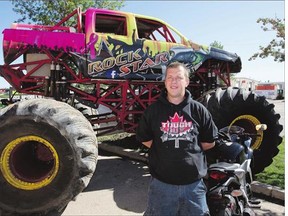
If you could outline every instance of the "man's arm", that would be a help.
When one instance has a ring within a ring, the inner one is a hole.
[[[142,142],[142,144],[149,148],[151,147],[153,141],[152,140],[148,141]]]
[[[214,147],[215,146],[215,142],[210,143],[206,142],[201,142],[202,148],[204,151],[208,150]]]

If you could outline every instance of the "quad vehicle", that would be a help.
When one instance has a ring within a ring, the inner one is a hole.
[[[0,200],[0,215],[18,214],[53,215],[63,212],[68,202],[76,197],[88,184],[95,170],[97,159],[97,136],[119,131],[134,133],[141,115],[146,108],[157,99],[164,86],[163,80],[167,64],[173,61],[184,62],[190,70],[190,84],[188,88],[195,99],[203,103],[211,113],[216,124],[220,128],[229,125],[237,125],[243,127],[248,132],[255,132],[255,125],[265,124],[269,127],[252,141],[255,159],[252,168],[254,173],[258,173],[271,163],[273,158],[278,152],[277,146],[283,141],[279,135],[283,128],[278,122],[280,115],[275,113],[273,104],[269,104],[265,98],[238,88],[231,87],[230,74],[241,72],[241,59],[236,54],[212,47],[202,46],[190,41],[172,26],[157,18],[118,11],[90,8],[83,12],[77,9],[52,26],[25,24],[15,24],[9,29],[3,30],[3,41],[4,65],[0,65],[0,74],[18,92],[41,97],[41,99],[25,100],[8,106],[0,111],[0,170],[1,195]],[[105,112],[98,113],[98,107],[106,107]],[[70,24],[74,21],[75,25]]]

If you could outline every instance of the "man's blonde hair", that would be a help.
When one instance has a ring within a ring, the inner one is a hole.
[[[170,68],[176,68],[181,67],[183,68],[185,73],[184,72],[184,76],[188,79],[189,79],[189,70],[184,63],[179,62],[175,61],[176,62],[173,62],[167,65],[165,77],[165,80],[167,75],[167,70]]]

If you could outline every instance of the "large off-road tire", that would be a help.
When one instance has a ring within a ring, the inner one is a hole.
[[[279,124],[280,115],[275,113],[274,108],[274,104],[269,104],[265,97],[256,95],[252,92],[237,88],[230,87],[226,89],[219,89],[207,95],[199,101],[203,103],[211,113],[216,124],[219,129],[231,125],[237,125],[243,127],[247,133],[257,133],[255,126],[260,123],[267,125],[267,130],[263,132],[258,131],[259,137],[253,139],[252,147],[254,150],[254,162],[252,166],[253,175],[259,173],[266,167],[271,164],[274,156],[276,156],[279,151],[277,147],[282,141],[282,137],[279,136],[283,128],[283,126]]]
[[[98,115],[98,110],[94,108],[92,108],[79,102],[80,101],[75,101],[73,106],[82,113],[85,117],[91,124],[95,134],[97,134],[97,129],[99,129],[100,125],[98,124],[92,123],[91,120],[93,117]]]
[[[69,202],[77,196],[88,184],[94,172],[96,167],[98,151],[96,137],[90,124],[84,116],[74,108],[67,104],[50,99],[35,99],[20,102],[9,106],[0,111],[0,154],[1,158],[0,163],[0,215],[54,215],[61,214]]]

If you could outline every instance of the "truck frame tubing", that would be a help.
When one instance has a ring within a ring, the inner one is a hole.
[[[37,54],[41,53],[46,55],[48,59],[12,64],[6,64],[1,67],[0,74],[20,93],[36,95],[55,98],[57,100],[67,101],[69,99],[76,99],[86,105],[96,109],[100,104],[112,111],[109,113],[87,116],[92,124],[99,124],[103,123],[116,122],[117,125],[98,128],[98,135],[108,133],[117,130],[122,129],[127,132],[135,132],[139,118],[143,111],[158,98],[161,90],[164,86],[164,81],[148,81],[126,80],[96,79],[87,78],[77,69],[77,65],[71,61],[71,56],[63,52],[53,53],[44,49],[37,51]],[[217,86],[217,78],[223,80],[224,85],[230,86],[229,69],[225,62],[217,67],[210,67],[210,61],[205,66],[193,73],[191,78],[189,87],[194,97],[198,98],[209,89],[215,89]],[[50,69],[49,76],[38,76],[35,72],[45,65],[49,65]],[[33,52],[28,48],[20,51],[16,57],[15,55],[15,60],[23,56],[24,60],[26,53]],[[28,72],[26,71],[27,67],[33,65],[33,68]]]

